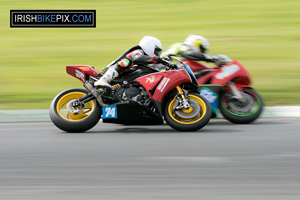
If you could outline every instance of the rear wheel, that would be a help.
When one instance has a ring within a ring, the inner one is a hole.
[[[50,117],[53,123],[59,128],[67,132],[83,132],[88,130],[95,126],[99,121],[102,115],[102,111],[99,105],[95,99],[88,102],[83,105],[79,105],[78,107],[72,107],[72,103],[76,102],[80,98],[88,94],[88,91],[83,89],[71,89],[64,91],[59,94],[55,97],[51,103],[49,113],[50,113]]]
[[[179,131],[195,131],[205,126],[209,121],[210,120],[212,111],[209,102],[203,97],[199,94],[195,93],[191,93],[189,94],[188,95],[188,101],[190,105],[191,106],[187,109],[183,108],[178,109],[179,104],[179,100],[175,97],[168,100],[164,107],[164,113],[165,121],[173,128]]]
[[[253,121],[259,117],[262,111],[264,105],[263,100],[258,93],[254,90],[250,88],[244,88],[241,92],[243,96],[243,100],[240,100],[233,98],[233,94],[227,91],[222,91],[221,95],[220,96],[220,105],[219,107],[222,114],[225,118],[233,123],[240,124],[245,124],[253,122]]]

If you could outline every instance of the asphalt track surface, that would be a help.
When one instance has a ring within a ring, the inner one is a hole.
[[[100,123],[89,132],[72,134],[60,131],[52,123],[0,123],[0,199],[7,200],[53,200],[68,199],[77,200],[81,199],[120,200],[169,200],[203,199],[212,200],[284,200],[300,200],[300,118],[263,118],[250,125],[235,125],[221,119],[212,120],[209,124],[200,131],[191,133],[176,132],[167,125],[155,126],[126,126]]]

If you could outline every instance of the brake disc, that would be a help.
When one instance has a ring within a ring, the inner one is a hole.
[[[242,100],[234,99],[231,98],[227,103],[230,110],[235,113],[238,114],[245,114],[250,112],[253,107],[254,103],[254,100],[252,96],[246,93],[242,93],[243,97]]]
[[[184,108],[179,109],[174,111],[176,115],[184,119],[194,118],[196,116],[200,113],[201,108],[199,104],[194,100],[190,99],[189,104],[190,102],[190,108],[192,108],[192,110],[190,111],[188,111],[190,109],[186,109],[187,111],[184,111]]]

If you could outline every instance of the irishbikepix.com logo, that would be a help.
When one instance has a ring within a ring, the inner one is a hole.
[[[96,27],[96,10],[10,10],[10,27],[15,28],[34,27],[38,28],[41,27],[45,27],[49,28],[54,27],[59,27],[63,28],[68,27]]]

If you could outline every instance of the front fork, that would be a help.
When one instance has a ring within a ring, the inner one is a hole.
[[[234,96],[232,97],[239,100],[243,100],[243,96],[241,92],[241,91],[238,90],[235,84],[236,83],[230,82],[229,81],[228,85],[232,91]]]
[[[186,92],[183,91],[180,86],[176,86],[176,88],[178,92],[177,96],[176,96],[179,101],[179,105],[175,108],[177,109],[181,109],[183,108],[188,109],[190,106],[190,104],[189,104]]]

